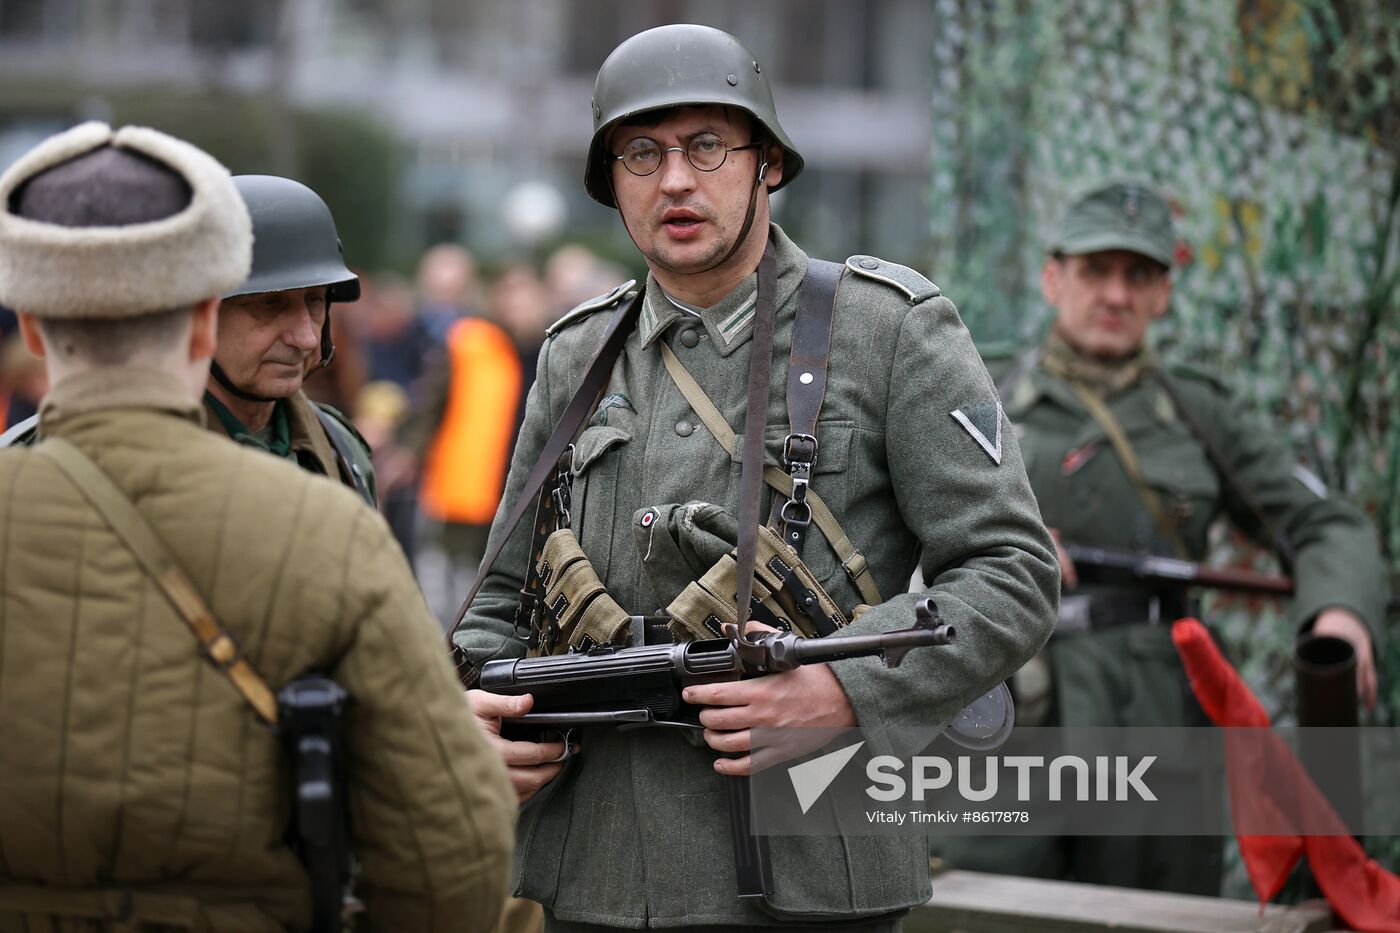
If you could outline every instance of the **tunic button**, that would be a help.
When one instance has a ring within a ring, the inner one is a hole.
[[[693,328],[689,328],[682,331],[679,336],[680,342],[687,348],[693,348],[697,346],[700,338],[697,331]]]
[[[859,264],[863,269],[872,270],[879,268],[879,262],[872,258],[866,258],[860,260]]]
[[[694,426],[686,420],[682,420],[676,423],[675,430],[680,437],[688,437],[694,432]]]

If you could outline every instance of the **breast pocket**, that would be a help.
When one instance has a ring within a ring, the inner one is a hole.
[[[634,439],[631,431],[611,425],[597,425],[586,428],[575,441],[573,459],[574,476],[572,494],[571,522],[580,543],[601,578],[606,579],[614,535],[619,523],[616,513],[623,448]]]
[[[1192,438],[1168,437],[1170,443],[1144,446],[1139,455],[1144,479],[1160,499],[1168,517],[1189,549],[1195,554],[1204,551],[1209,526],[1218,509],[1220,490],[1218,477],[1205,455]]]
[[[819,445],[810,485],[840,521],[848,509],[850,452],[854,430],[854,422],[846,421],[818,422],[817,433]],[[839,569],[839,561],[821,532],[813,527],[808,535],[802,557],[819,581],[824,583]],[[765,463],[781,466],[783,443],[788,434],[786,428],[769,426],[765,432]],[[783,501],[775,492],[775,501]]]

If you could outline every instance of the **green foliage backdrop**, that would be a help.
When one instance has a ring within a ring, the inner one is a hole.
[[[1335,490],[1364,505],[1378,526],[1395,585],[1400,582],[1400,19],[1391,0],[1169,0],[1142,4],[1114,0],[936,0],[932,272],[980,340],[1037,340],[1049,318],[1036,284],[1049,227],[1076,195],[1109,180],[1144,180],[1170,197],[1178,214],[1179,258],[1172,313],[1156,337],[1165,354],[1220,369],[1243,395],[1287,428],[1303,460]],[[1227,646],[1280,722],[1291,718],[1290,638],[1275,606],[1220,598],[1209,608]],[[1385,679],[1380,723],[1400,720],[1400,677]],[[1268,560],[1222,535],[1222,559],[1266,568]],[[1400,672],[1400,640],[1392,630],[1386,668]],[[1394,864],[1393,843],[1379,843]]]

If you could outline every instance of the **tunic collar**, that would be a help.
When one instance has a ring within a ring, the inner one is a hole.
[[[204,414],[197,398],[184,383],[171,374],[155,369],[126,366],[97,367],[68,376],[53,386],[41,403],[39,419],[40,437],[49,433],[54,425],[75,416],[92,412],[119,409],[150,409],[184,417],[197,424],[204,425]]]
[[[757,275],[754,271],[713,307],[701,308],[681,302],[666,294],[650,273],[639,324],[642,346],[647,347],[676,322],[698,317],[713,345],[721,356],[729,356],[750,338],[757,300]],[[806,272],[807,257],[776,224],[770,224],[770,241],[774,250],[777,269],[776,307],[780,309],[791,299]]]
[[[252,431],[245,425],[210,391],[206,389],[203,402],[214,414],[226,433],[238,443],[261,448],[277,456],[286,457],[291,456],[291,440],[285,401],[278,399],[274,406],[273,413],[266,430],[259,432]]]

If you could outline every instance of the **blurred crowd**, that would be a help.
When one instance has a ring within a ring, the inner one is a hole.
[[[486,274],[469,250],[446,242],[424,252],[412,280],[393,272],[360,273],[361,300],[333,308],[334,364],[307,379],[306,393],[347,413],[373,450],[381,509],[410,561],[435,615],[450,622],[473,579],[497,505],[546,328],[570,309],[613,288],[625,278],[624,272],[578,244],[559,247],[540,266],[525,260],[505,262]],[[48,387],[42,362],[29,354],[18,338],[13,315],[0,308],[0,408],[6,428],[34,415]]]

